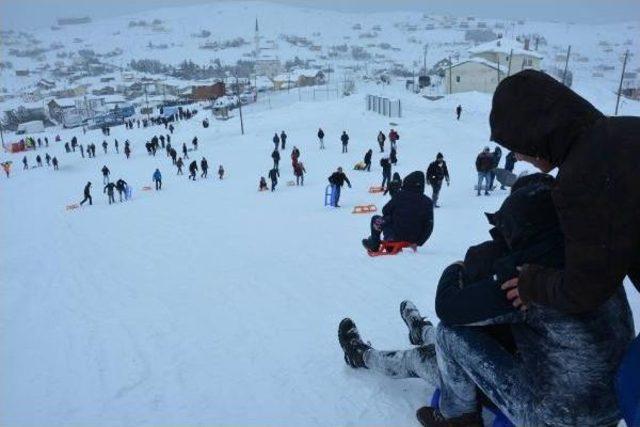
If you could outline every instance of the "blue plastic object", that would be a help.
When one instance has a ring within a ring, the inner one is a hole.
[[[324,205],[327,206],[335,206],[335,197],[336,193],[333,186],[332,185],[328,185],[325,190],[325,194]]]
[[[487,407],[488,410],[493,413],[495,417],[493,423],[492,427],[515,427],[503,413],[497,408]],[[431,401],[431,407],[435,408],[439,408],[439,402],[441,393],[439,388],[436,388],[432,396]]]
[[[631,342],[617,372],[615,384],[616,394],[620,409],[627,426],[632,427],[640,427],[640,334]]]

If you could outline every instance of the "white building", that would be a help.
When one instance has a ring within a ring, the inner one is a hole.
[[[255,71],[257,75],[261,75],[269,77],[273,77],[279,74],[282,70],[282,66],[280,60],[274,57],[262,56],[256,59],[255,64]]]

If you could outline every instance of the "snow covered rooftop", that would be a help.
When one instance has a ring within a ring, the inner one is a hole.
[[[273,80],[278,81],[286,81],[290,79],[291,81],[295,81],[302,77],[312,78],[316,77],[320,70],[298,69],[300,70],[293,70],[289,73],[283,73],[273,78]]]
[[[451,68],[456,67],[466,63],[476,63],[484,65],[500,71],[501,72],[506,74],[508,71],[508,67],[503,64],[499,65],[494,62],[481,58],[476,57],[472,57],[453,64],[452,64]]]
[[[524,55],[542,59],[545,57],[535,51],[525,50],[523,44],[515,40],[502,38],[490,42],[484,43],[469,49],[468,52],[472,54],[477,54],[489,52],[490,53],[500,53],[509,55],[512,50],[514,55]]]

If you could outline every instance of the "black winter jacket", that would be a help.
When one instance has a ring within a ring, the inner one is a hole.
[[[449,175],[446,163],[445,161],[442,161],[442,166],[438,165],[438,161],[433,161],[429,166],[427,170],[427,177],[426,175],[427,182],[431,185],[437,182],[441,182],[444,178],[449,182]]]

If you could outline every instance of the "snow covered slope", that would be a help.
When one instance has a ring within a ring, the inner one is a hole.
[[[240,136],[238,118],[201,128],[202,111],[191,122],[180,122],[172,139],[174,147],[198,136],[201,148],[190,157],[209,159],[210,179],[191,182],[179,175],[164,154],[148,157],[143,143],[164,129],[112,129],[108,155],[101,154],[102,135],[97,131],[77,135],[81,143],[97,143],[97,159],[81,159],[79,153],[65,154],[61,143],[55,143],[47,150],[61,161],[58,173],[46,167],[21,172],[20,156],[2,155],[2,160],[13,159],[15,175],[1,180],[0,209],[3,248],[0,254],[0,426],[21,426],[318,425],[415,425],[414,410],[427,402],[431,391],[419,380],[392,381],[346,367],[336,338],[338,321],[349,315],[357,322],[364,338],[383,350],[409,346],[397,308],[402,299],[411,299],[432,319],[435,285],[444,266],[463,257],[466,248],[489,237],[483,212],[497,209],[507,192],[478,197],[473,193],[475,155],[487,144],[490,96],[477,94],[458,95],[432,102],[392,87],[384,89],[402,98],[405,117],[394,121],[400,134],[398,171],[403,175],[416,169],[424,170],[438,151],[444,152],[452,178],[451,187],[444,187],[432,237],[416,254],[404,253],[394,257],[370,258],[364,253],[359,240],[368,234],[369,215],[351,215],[354,204],[375,203],[380,209],[387,199],[367,192],[368,186],[380,184],[379,153],[375,153],[371,174],[350,169],[374,143],[378,130],[389,131],[389,120],[364,111],[363,86],[360,94],[337,101],[295,102],[295,91],[271,110],[259,104],[244,110],[246,135]],[[289,135],[280,185],[275,193],[257,191],[258,180],[271,167],[272,134],[285,129]],[[122,177],[135,188],[133,200],[110,207],[101,191],[101,166],[110,167],[113,180]],[[343,190],[342,209],[328,209],[321,204],[328,175],[338,166],[344,166],[354,188]],[[304,188],[285,185],[293,178],[288,155],[295,144],[308,171]],[[85,182],[93,181],[94,205],[67,212],[64,205],[80,201]],[[133,141],[133,156],[128,160],[113,152],[113,139]],[[159,192],[143,192],[157,166],[163,172],[164,188]],[[327,150],[319,151],[314,135],[320,125],[326,131]],[[339,135],[343,129],[350,133],[349,154],[340,154]],[[629,294],[636,320],[640,321],[640,297],[633,290]],[[460,102],[464,109],[461,122],[454,121],[454,107]],[[223,163],[228,176],[220,182],[213,173]],[[612,108],[592,95],[585,93],[600,109]],[[63,142],[71,139],[72,131],[63,131]]]

